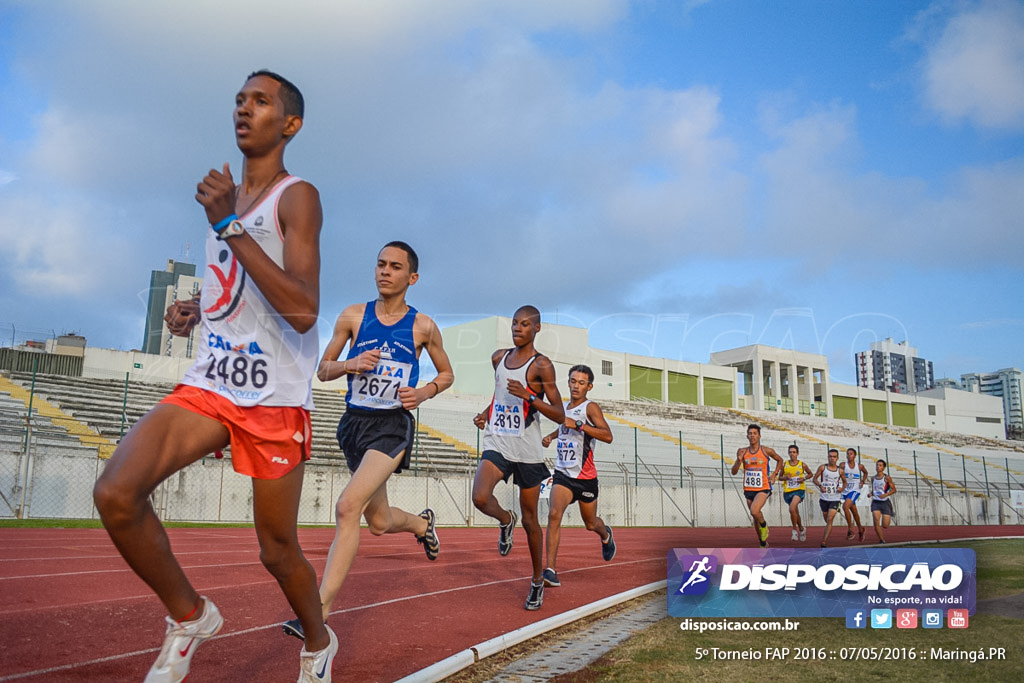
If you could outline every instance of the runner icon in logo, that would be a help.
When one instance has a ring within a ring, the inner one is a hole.
[[[706,592],[709,586],[707,574],[715,572],[717,568],[717,560],[712,556],[704,555],[702,556],[689,556],[683,559],[683,567],[687,561],[692,561],[687,571],[689,574],[678,590],[679,594],[687,595],[702,594]]]

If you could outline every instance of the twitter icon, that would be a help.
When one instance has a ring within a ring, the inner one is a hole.
[[[871,627],[877,629],[892,629],[892,611],[888,609],[871,609]]]

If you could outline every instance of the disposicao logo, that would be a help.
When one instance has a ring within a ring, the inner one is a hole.
[[[850,618],[850,610],[863,611],[866,623],[869,612],[899,608],[954,607],[973,613],[975,602],[975,551],[965,549],[903,548],[773,549],[672,549],[668,555],[668,610],[670,615],[680,617],[834,616]],[[871,620],[873,628],[893,628],[891,615],[886,626]]]

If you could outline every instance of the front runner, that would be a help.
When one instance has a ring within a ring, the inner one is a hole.
[[[813,483],[818,487],[820,492],[819,505],[825,524],[821,547],[826,548],[832,529],[834,520],[839,509],[842,496],[842,490],[847,486],[843,470],[838,464],[838,450],[833,448],[828,451],[828,463],[820,465],[813,478]]]
[[[417,253],[405,242],[391,241],[378,254],[375,275],[378,299],[349,306],[337,318],[332,338],[326,347],[316,375],[324,382],[347,376],[346,410],[339,423],[337,435],[352,476],[336,503],[336,532],[321,581],[320,594],[324,622],[355,558],[359,546],[360,516],[364,517],[372,534],[411,533],[423,544],[428,560],[436,560],[439,550],[434,513],[430,508],[416,516],[389,504],[386,484],[391,475],[409,466],[416,424],[410,411],[452,385],[454,377],[441,334],[434,321],[406,303],[406,291],[419,280]],[[425,348],[438,373],[435,379],[418,388],[420,354]],[[283,624],[284,632],[301,638],[301,632],[295,620]],[[350,348],[344,361],[337,360],[347,344]]]
[[[240,186],[236,186],[226,163],[221,171],[211,170],[197,187],[196,200],[204,207],[207,221],[205,284],[200,301],[177,302],[168,309],[167,326],[176,335],[187,336],[199,321],[202,331],[196,362],[173,392],[145,415],[124,437],[94,488],[94,500],[106,530],[125,560],[159,597],[169,613],[163,647],[145,679],[149,683],[177,683],[187,676],[197,646],[220,630],[224,621],[212,600],[197,593],[171,551],[167,535],[149,500],[150,493],[173,473],[230,444],[233,469],[252,478],[253,519],[263,565],[272,574],[305,628],[305,645],[300,654],[300,681],[329,681],[339,641],[321,620],[315,573],[299,547],[296,525],[305,462],[310,456],[311,382],[318,346],[321,205],[316,187],[287,173],[283,161],[286,144],[302,129],[303,96],[291,82],[268,70],[252,73],[235,97],[234,119],[237,148],[245,155]]]
[[[742,465],[744,472],[744,493],[753,521],[753,526],[761,547],[766,548],[769,531],[762,510],[772,492],[771,488],[778,476],[783,464],[782,458],[771,448],[760,444],[761,430],[760,425],[752,424],[747,429],[748,447],[738,449],[736,459],[732,467],[732,475],[736,474]],[[776,470],[769,475],[769,458],[777,462]]]
[[[551,476],[544,459],[539,414],[560,425],[565,421],[565,415],[551,360],[535,350],[534,340],[541,327],[540,313],[534,306],[523,306],[514,313],[511,328],[514,348],[494,351],[491,359],[495,372],[495,390],[491,405],[472,420],[479,429],[484,429],[483,450],[474,481],[472,494],[475,507],[500,522],[498,549],[502,556],[508,555],[512,547],[517,516],[514,510],[504,510],[492,493],[497,484],[512,477],[520,489],[520,507],[533,567],[531,586],[524,608],[537,611],[543,603],[543,533],[538,518],[538,502],[541,484]]]
[[[875,531],[880,543],[886,543],[882,530],[889,527],[891,519],[894,515],[892,503],[890,499],[896,492],[896,487],[890,476],[885,472],[886,466],[885,460],[879,458],[876,462],[876,474],[872,479],[872,495],[871,510],[873,517]]]
[[[861,494],[861,490],[866,483],[869,475],[865,467],[857,461],[857,450],[849,447],[846,452],[847,461],[844,465],[844,473],[846,484],[843,494],[843,501],[842,505],[848,526],[847,540],[852,540],[854,536],[853,525],[855,520],[858,528],[858,541],[863,541],[865,529],[861,522],[859,512],[856,504]]]
[[[805,481],[813,475],[806,464],[799,458],[799,448],[795,443],[788,447],[788,459],[784,464],[782,469],[784,500],[789,507],[792,525],[791,541],[806,541],[806,531],[803,525],[799,510],[800,503],[804,500],[806,490]]]
[[[555,438],[558,457],[551,493],[546,545],[548,564],[543,573],[544,585],[554,587],[561,586],[556,569],[562,518],[567,507],[578,500],[581,516],[587,529],[596,533],[602,541],[602,555],[605,562],[613,559],[617,550],[612,531],[596,513],[599,488],[594,458],[595,440],[611,444],[613,436],[598,404],[588,399],[587,394],[593,387],[594,372],[586,365],[576,365],[570,369],[568,382],[570,399],[565,408],[565,421],[560,427],[543,438],[542,444],[546,449]]]

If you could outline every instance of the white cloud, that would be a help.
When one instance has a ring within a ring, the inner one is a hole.
[[[40,301],[55,298],[68,298],[81,301],[110,290],[114,286],[123,286],[124,265],[131,255],[119,236],[101,228],[103,211],[98,211],[86,202],[55,206],[50,199],[20,194],[16,196],[0,195],[0,241],[6,246],[0,256],[0,270],[10,282],[8,293],[14,292]]]
[[[1024,4],[1011,0],[986,0],[967,5],[965,9],[950,17],[936,40],[928,45],[923,64],[924,90],[927,103],[949,122],[966,121],[983,128],[1018,131],[1024,128]]]
[[[861,151],[858,139],[856,114],[852,107],[837,105],[780,123],[779,115],[765,117],[775,126],[769,131],[778,137],[778,147],[760,158],[767,190],[764,206],[764,250],[775,255],[802,258],[809,267],[802,272],[811,279],[841,260],[857,259],[867,269],[922,267],[974,267],[984,263],[1014,263],[1016,250],[1007,247],[1020,241],[1015,235],[1024,212],[1024,160],[960,169],[932,188],[919,178],[889,176],[879,172],[859,170]]]

